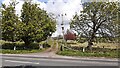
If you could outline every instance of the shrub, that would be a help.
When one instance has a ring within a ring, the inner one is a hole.
[[[29,48],[30,49],[39,49],[39,43],[32,43],[28,46]]]
[[[50,45],[46,43],[44,43],[43,45],[43,49],[44,48],[50,47]]]
[[[8,49],[13,50],[15,45],[17,50],[21,50],[26,49],[24,43],[25,42],[16,42],[12,43],[14,42],[2,41],[1,45],[2,49]],[[26,48],[28,49],[39,49],[39,44],[37,43],[30,43],[32,44],[28,45],[29,48]],[[1,42],[1,41],[0,40],[0,42]]]
[[[14,47],[16,44],[15,43],[11,43],[7,42],[7,43],[2,44],[2,49],[14,49]]]
[[[36,43],[32,43],[28,45],[24,45],[26,44],[23,42],[19,42],[19,41],[12,43],[14,42],[3,41],[5,40],[0,40],[0,45],[2,48],[3,49],[8,49],[13,50],[14,48],[14,46],[16,46],[16,50],[30,49],[39,49],[39,44],[42,44],[43,46],[43,48],[47,48],[51,46],[50,45],[44,41],[45,42],[40,43],[34,42]],[[27,46],[27,48],[24,47]]]
[[[46,48],[52,46],[50,44],[45,41],[40,42],[39,44],[43,45],[43,48]]]

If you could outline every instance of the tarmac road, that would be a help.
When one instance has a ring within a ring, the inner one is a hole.
[[[2,66],[22,66],[20,65],[25,66],[118,66],[118,61],[113,61],[99,60],[91,60],[85,59],[87,60],[83,59],[85,60],[79,59],[65,59],[55,58],[51,58],[47,57],[49,58],[40,57],[36,57],[22,56],[15,56],[3,55],[1,59],[2,59]]]

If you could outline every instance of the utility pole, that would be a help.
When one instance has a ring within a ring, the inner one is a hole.
[[[61,44],[60,50],[63,51],[64,49],[65,44],[64,31],[64,20],[63,19],[64,15],[66,16],[66,12],[65,14],[62,14],[58,16],[61,16],[62,17],[62,21],[61,25],[63,37],[63,42],[62,40],[63,45]]]
[[[61,25],[63,36],[63,41],[64,39],[64,25],[63,21],[64,23],[63,18],[63,14],[61,14],[62,18],[62,21]]]

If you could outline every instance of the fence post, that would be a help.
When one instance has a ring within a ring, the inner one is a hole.
[[[14,50],[16,50],[16,46],[14,46]]]
[[[82,51],[85,52],[85,49],[84,46]]]

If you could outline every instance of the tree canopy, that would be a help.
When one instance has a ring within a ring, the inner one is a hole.
[[[26,43],[32,42],[33,41],[37,41],[39,42],[45,40],[49,35],[50,37],[50,33],[51,35],[55,30],[55,20],[54,20],[51,18],[49,16],[46,12],[47,11],[43,10],[36,5],[38,4],[31,4],[31,2],[25,2],[23,5],[22,9],[21,18],[22,22],[19,28],[20,28],[19,30],[21,39]]]
[[[34,41],[39,42],[40,42],[47,39],[47,37],[52,35],[52,34],[56,29],[56,21],[49,15],[48,14],[46,11],[38,7],[38,4],[33,3],[30,1],[25,1],[23,5],[22,6],[21,15],[19,18],[15,13],[15,2],[12,3],[8,6],[7,6],[3,4],[2,19],[2,39],[5,40],[12,41],[13,43],[13,39],[14,41],[16,37],[17,40],[21,40],[25,42],[25,45],[29,45],[30,43]]]
[[[16,32],[17,24],[19,24],[20,20],[19,22],[18,17],[15,13],[15,5],[18,3],[15,2],[11,2],[13,3],[9,3],[11,4],[7,6],[4,4],[2,6],[3,10],[2,11],[2,22],[1,26],[2,30],[2,39],[8,41],[12,41],[13,42],[17,40],[18,38],[16,36]]]
[[[80,34],[84,36],[85,36],[88,41],[88,46],[91,46],[93,41],[94,42],[95,42],[95,38],[98,37],[103,37],[107,39],[112,40],[111,38],[116,37],[116,32],[117,28],[115,24],[114,25],[114,20],[116,20],[117,16],[117,4],[113,2],[107,2],[109,3],[103,2],[87,2],[89,3],[84,3],[83,6],[83,11],[80,12],[80,14],[76,14],[73,18],[70,25],[71,29],[72,29],[78,32],[78,34]]]

